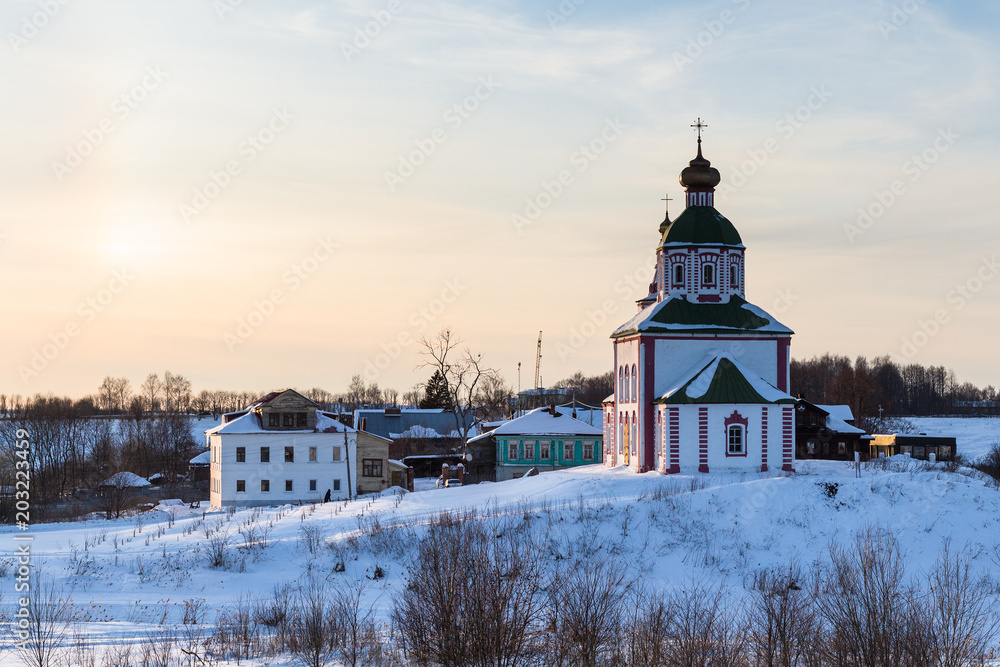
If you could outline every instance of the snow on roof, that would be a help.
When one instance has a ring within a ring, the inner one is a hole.
[[[388,463],[395,466],[407,468],[408,466],[403,462],[398,460],[392,459],[388,459]]]
[[[126,488],[134,488],[152,486],[149,481],[131,472],[124,471],[115,474],[103,482],[102,486],[108,486]]]
[[[353,430],[322,411],[316,410],[316,429],[292,429],[270,430],[263,428],[257,415],[253,412],[249,412],[229,422],[205,432],[209,434],[258,434],[281,433],[311,433],[316,432],[331,433],[349,431]]]
[[[791,334],[791,330],[762,309],[734,295],[727,302],[711,303],[690,303],[685,297],[673,296],[645,308],[611,334],[613,338],[640,331],[647,331],[653,333],[679,332],[694,333],[698,332],[741,331],[769,334]]]
[[[559,413],[555,416],[546,408],[537,408],[520,417],[509,421],[491,432],[496,435],[579,435],[598,436],[603,435],[603,431],[568,415]]]
[[[211,450],[207,450],[189,460],[189,465],[206,465],[210,464],[211,456]]]
[[[796,400],[785,392],[779,390],[741,363],[719,350],[710,350],[704,358],[676,381],[657,401],[663,403],[791,403]]]
[[[850,422],[854,420],[854,416],[851,407],[848,405],[817,405],[816,406],[838,420]]]
[[[417,424],[414,424],[402,432],[396,433],[389,432],[389,438],[393,439],[410,438],[421,438],[425,439],[440,438],[461,438],[461,434],[457,431],[453,429],[447,434],[441,434],[434,429]]]
[[[827,428],[836,433],[847,434],[865,434],[866,432],[862,429],[851,425],[842,420],[835,417],[831,414],[826,419],[826,424]]]

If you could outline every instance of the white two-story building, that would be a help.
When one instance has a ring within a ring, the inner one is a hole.
[[[212,507],[267,505],[277,505],[296,502],[320,502],[328,497],[333,500],[350,498],[351,489],[357,488],[357,431],[336,420],[333,415],[320,411],[315,403],[292,389],[268,394],[242,411],[224,415],[222,424],[206,432],[210,450],[210,497]]]

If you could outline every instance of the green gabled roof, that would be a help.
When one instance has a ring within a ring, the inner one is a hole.
[[[661,237],[661,244],[675,243],[680,244],[716,244],[736,246],[742,246],[742,240],[734,225],[712,206],[689,206],[673,221],[666,228]]]
[[[650,322],[661,324],[700,325],[741,329],[761,329],[772,322],[743,307],[747,302],[739,296],[732,295],[727,303],[693,303],[685,299],[671,299],[650,318]]]
[[[716,357],[687,377],[680,380],[680,386],[670,390],[654,402],[665,404],[766,404],[795,403],[795,399],[787,394],[775,388],[758,376],[751,374],[751,379],[732,361],[725,357]]]
[[[689,334],[735,332],[789,335],[793,332],[764,311],[733,294],[727,302],[709,303],[691,302],[681,296],[674,296],[643,310],[611,334],[612,339],[638,332],[649,333],[685,333]]]

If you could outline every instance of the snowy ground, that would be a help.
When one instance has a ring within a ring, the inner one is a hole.
[[[903,545],[911,574],[930,568],[944,541],[973,550],[979,570],[1000,582],[1000,491],[969,470],[949,474],[941,464],[930,470],[923,465],[896,458],[890,470],[867,469],[857,479],[851,463],[815,461],[799,462],[795,476],[637,474],[591,466],[505,482],[441,489],[422,482],[412,494],[390,492],[348,503],[226,512],[176,507],[153,511],[135,518],[33,526],[32,565],[71,589],[79,629],[106,643],[127,642],[166,625],[180,623],[184,600],[205,599],[207,622],[240,595],[268,595],[276,584],[294,582],[313,572],[338,580],[366,580],[368,601],[385,617],[403,582],[423,525],[443,512],[467,509],[520,516],[543,527],[550,559],[575,559],[603,552],[630,569],[638,580],[663,588],[683,585],[694,578],[724,580],[738,590],[757,569],[797,562],[805,566],[824,560],[830,541],[848,539],[860,528],[874,523],[892,528]],[[227,570],[209,567],[206,529],[230,535],[234,562]],[[987,446],[999,420],[953,420],[958,424],[977,421],[981,430],[960,435],[959,451],[967,454]],[[13,567],[2,567],[0,615],[13,612]],[[310,526],[322,530],[327,545],[314,554],[307,549],[304,533]],[[251,528],[268,531],[266,546],[240,551]],[[6,554],[14,553],[13,528],[2,527],[0,537]],[[18,664],[7,639],[0,649],[0,665]],[[334,573],[336,561],[344,560],[346,572]],[[372,580],[376,566],[385,572],[385,578]],[[920,424],[929,433],[938,425]]]

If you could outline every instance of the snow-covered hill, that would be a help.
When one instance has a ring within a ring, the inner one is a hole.
[[[128,519],[34,526],[33,565],[72,592],[80,630],[111,644],[127,640],[164,625],[179,624],[187,601],[203,599],[206,623],[242,595],[261,596],[277,585],[317,573],[335,580],[366,581],[366,599],[384,619],[402,589],[417,539],[426,525],[442,513],[476,509],[480,515],[513,514],[544,528],[546,557],[555,561],[603,554],[629,573],[629,578],[664,590],[697,579],[719,580],[741,589],[756,570],[796,562],[808,568],[826,558],[830,541],[844,541],[871,523],[889,527],[902,543],[908,565],[915,573],[930,567],[945,541],[972,549],[979,569],[992,577],[1000,557],[1000,492],[971,470],[951,473],[897,457],[885,469],[867,468],[858,479],[850,463],[800,462],[793,476],[661,476],[591,466],[507,482],[370,497],[347,503],[224,512],[173,506]],[[224,568],[210,566],[211,541],[225,535],[230,563]],[[13,567],[4,567],[3,606],[11,609]],[[13,552],[13,530],[5,526],[2,538]],[[0,665],[17,664],[7,646]],[[312,554],[308,543],[319,534],[323,545]],[[334,572],[337,562],[344,562],[345,572]]]

